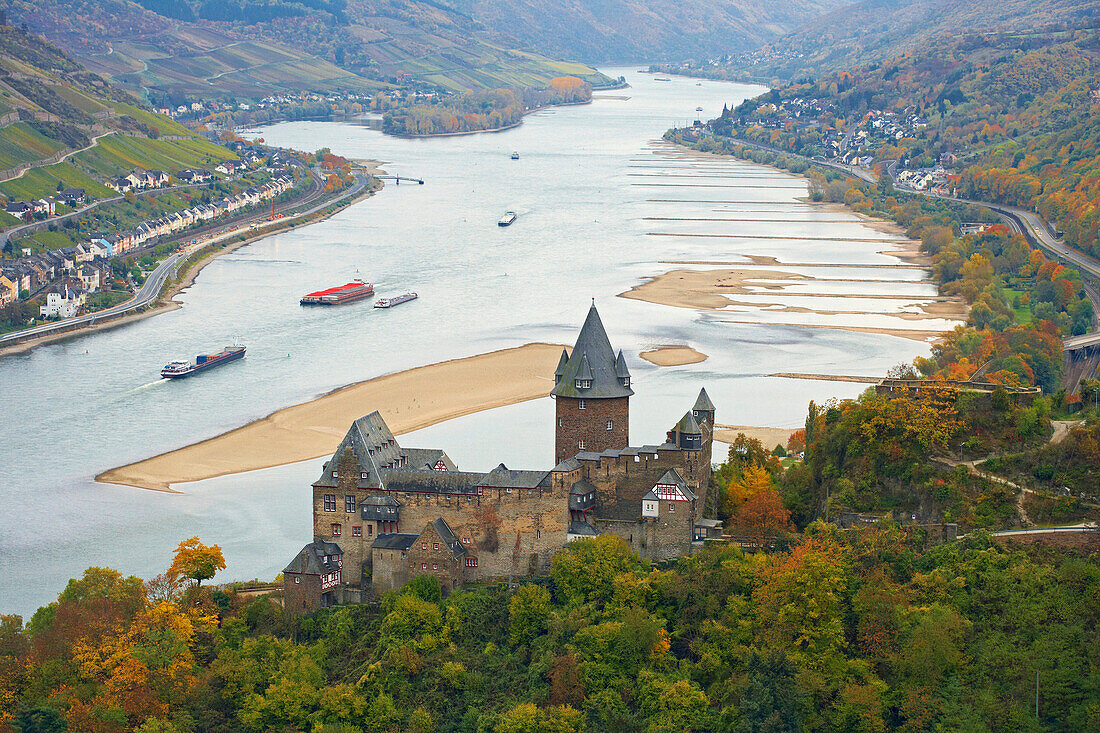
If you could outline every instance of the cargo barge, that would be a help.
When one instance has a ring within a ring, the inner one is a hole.
[[[507,211],[501,218],[498,222],[498,226],[503,227],[509,226],[514,223],[517,218],[516,212],[511,211]]]
[[[300,300],[300,305],[337,305],[364,299],[374,294],[374,288],[372,284],[357,279],[346,284],[306,294]]]
[[[246,348],[242,346],[227,346],[220,352],[213,354],[205,354],[196,356],[195,360],[191,362],[185,361],[172,361],[165,365],[161,372],[163,378],[173,379],[185,377],[244,357]]]
[[[379,298],[374,305],[375,308],[389,308],[418,298],[417,292],[410,292],[390,298]]]

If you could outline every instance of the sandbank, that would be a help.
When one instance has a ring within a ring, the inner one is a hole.
[[[767,448],[771,449],[778,445],[786,446],[791,436],[796,430],[792,429],[769,427],[720,425],[715,425],[714,440],[729,444],[734,443],[738,435],[742,434],[751,439],[757,439]],[[714,459],[720,459],[721,455],[715,454]]]
[[[346,386],[315,399],[274,412],[268,416],[215,437],[141,461],[107,471],[96,477],[96,481],[171,492],[171,485],[294,463],[327,455],[333,452],[354,420],[377,409],[395,434],[403,434],[464,415],[548,396],[553,372],[563,346],[543,343],[532,344],[419,367]]]
[[[658,366],[677,366],[698,363],[706,360],[708,356],[686,345],[664,345],[644,351],[639,354],[640,358]]]

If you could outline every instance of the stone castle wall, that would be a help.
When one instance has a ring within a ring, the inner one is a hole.
[[[483,496],[467,496],[393,492],[393,496],[401,503],[399,525],[400,532],[419,534],[430,522],[442,517],[462,542],[469,556],[478,558],[477,568],[464,568],[466,580],[494,579],[548,572],[552,555],[565,546],[569,520],[567,486],[564,490],[553,488],[519,489],[485,489]],[[370,535],[359,514],[345,514],[344,494],[336,494],[338,512],[324,512],[323,497],[334,489],[314,489],[314,538],[338,543],[344,553],[344,580],[353,584],[359,581],[360,569],[371,565],[371,545],[379,532],[376,526]],[[348,494],[355,496],[357,506],[367,496],[385,493],[377,490],[357,490]],[[333,523],[341,524],[341,536],[334,537],[330,529]],[[356,526],[362,526],[362,536],[353,536],[352,529]]]

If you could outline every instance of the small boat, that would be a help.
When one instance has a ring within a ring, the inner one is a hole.
[[[373,285],[358,278],[346,284],[306,294],[300,300],[300,305],[336,305],[356,301],[373,295],[374,291]]]
[[[513,211],[507,211],[500,219],[498,222],[498,226],[502,227],[506,227],[511,225],[517,218],[517,214]]]
[[[377,299],[374,305],[375,308],[389,308],[418,298],[418,294],[414,292],[408,292],[391,298],[381,298]]]
[[[220,352],[213,354],[204,354],[196,356],[195,360],[190,362],[179,360],[169,362],[161,371],[161,377],[171,379],[182,378],[244,357],[246,348],[242,346],[227,346]]]
[[[517,160],[521,157],[520,156],[518,152],[513,152],[510,156],[512,160]]]
[[[703,111],[703,107],[699,106],[696,109],[696,111]]]
[[[667,82],[671,81],[671,79],[666,77],[656,77],[654,80],[656,81]]]

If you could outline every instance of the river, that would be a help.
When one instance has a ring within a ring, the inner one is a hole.
[[[312,122],[277,124],[261,131],[267,143],[383,161],[387,172],[426,179],[426,185],[394,185],[320,223],[264,239],[215,260],[179,298],[183,308],[132,324],[0,358],[2,474],[0,478],[0,612],[28,615],[91,564],[148,577],[165,569],[179,540],[195,535],[222,546],[229,566],[216,580],[272,578],[311,536],[309,485],[319,472],[319,460],[177,486],[178,495],[94,483],[91,477],[108,468],[194,442],[345,384],[418,365],[536,341],[571,343],[594,297],[615,346],[624,348],[635,378],[630,433],[635,444],[659,442],[705,384],[723,423],[797,427],[809,400],[855,396],[865,385],[767,377],[774,372],[878,374],[929,350],[926,342],[877,334],[786,326],[782,323],[930,328],[891,316],[936,291],[920,270],[865,268],[900,261],[881,251],[897,238],[869,228],[850,215],[807,204],[803,180],[733,159],[699,161],[682,157],[659,140],[667,127],[714,116],[761,88],[680,78],[662,82],[629,69],[608,69],[610,76],[626,75],[632,88],[599,94],[591,105],[541,110],[508,132],[432,139],[392,139],[364,125]],[[738,306],[735,313],[677,308],[613,297],[645,279],[677,267],[664,261],[743,261],[746,255],[776,256],[782,262],[843,264],[831,269],[791,267],[787,271],[835,279],[821,287],[849,299],[815,298],[796,282],[781,285],[786,306],[840,311],[833,314],[779,312],[770,289],[759,307]],[[443,447],[464,469],[551,467],[552,403],[548,398],[451,421],[401,438],[402,444]],[[384,296],[415,289],[421,299],[386,312],[362,304],[333,309],[300,308],[301,293],[351,279],[357,271]],[[193,379],[170,383],[156,377],[165,361],[219,348],[237,337],[250,348],[246,359]],[[658,368],[638,359],[638,351],[664,343],[687,343],[710,357],[691,366]],[[513,227],[495,226],[505,209],[520,214]]]

